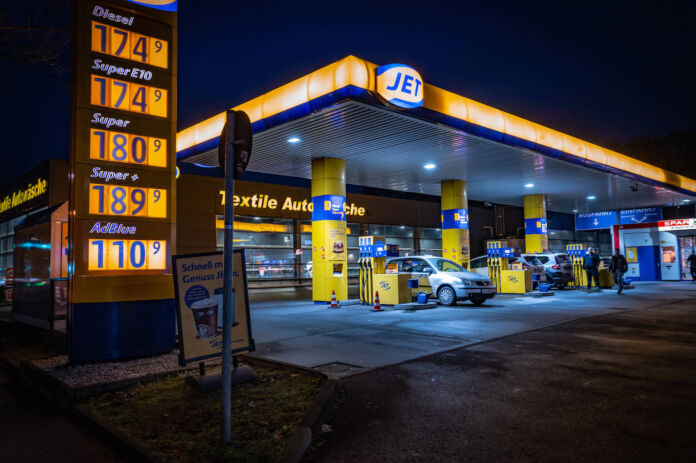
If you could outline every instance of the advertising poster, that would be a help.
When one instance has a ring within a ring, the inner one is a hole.
[[[224,265],[222,252],[173,256],[173,262],[177,316],[180,339],[180,364],[184,364],[221,355],[222,347],[223,293]],[[249,319],[249,312],[244,255],[243,250],[235,250],[233,283],[236,295],[235,324],[232,329],[232,353],[237,354],[254,350]]]
[[[341,260],[345,259],[346,241],[346,228],[330,228],[330,260]]]

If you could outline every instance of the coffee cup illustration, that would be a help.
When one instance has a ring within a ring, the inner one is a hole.
[[[218,320],[218,300],[214,298],[206,298],[194,302],[189,306],[192,311],[197,331],[197,338],[204,339],[214,337],[217,335]]]

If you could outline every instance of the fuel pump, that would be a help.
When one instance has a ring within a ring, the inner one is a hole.
[[[583,244],[568,244],[566,247],[567,253],[570,257],[573,271],[573,281],[570,286],[577,287],[581,287],[586,286],[587,282],[586,274],[584,270],[584,258],[587,252]]]
[[[360,299],[363,304],[372,304],[374,300],[375,287],[374,286],[374,274],[385,274],[385,263],[389,248],[393,252],[394,245],[385,245],[385,237],[372,235],[359,237],[360,291]],[[398,256],[398,246],[395,254]]]
[[[487,242],[488,268],[489,277],[495,285],[498,291],[501,291],[502,286],[501,283],[502,270],[508,270],[509,267],[508,258],[512,253],[512,248],[502,247],[501,242],[497,241],[495,242]]]
[[[395,294],[393,299],[400,300],[399,288],[403,285],[399,285],[399,278],[403,279],[407,279],[408,275],[386,275],[386,261],[388,257],[398,257],[399,253],[399,245],[385,244],[385,237],[372,235],[359,237],[360,291],[360,299],[363,304],[373,304],[376,289],[380,291],[380,298],[384,304],[391,304],[392,292]],[[377,277],[384,285],[377,288],[375,283]]]

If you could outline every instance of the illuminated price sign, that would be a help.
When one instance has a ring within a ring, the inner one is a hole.
[[[91,44],[92,51],[102,53],[151,65],[163,68],[168,68],[168,41],[136,33],[93,21],[92,23]]]
[[[167,167],[167,139],[151,137],[97,129],[90,129],[90,159],[146,165],[156,167]]]
[[[73,0],[72,106],[70,200],[70,227],[68,253],[71,316],[81,331],[72,330],[69,355],[80,360],[122,355],[141,355],[171,348],[163,345],[156,348],[141,342],[142,338],[162,330],[159,303],[173,297],[171,281],[171,256],[176,247],[176,203],[175,162],[176,110],[177,16],[175,0],[167,0],[168,10],[148,5],[161,5],[161,0]],[[90,313],[107,306],[94,305],[109,302],[110,319],[121,320],[119,314],[144,315],[138,324],[139,334],[135,336],[131,330],[119,330],[118,342],[110,335],[94,335],[106,329]],[[116,344],[130,347],[117,355],[110,348]]]
[[[161,270],[166,269],[166,240],[134,240],[112,239],[89,239],[88,270],[93,271],[118,270]]]
[[[117,186],[98,184],[90,184],[89,195],[89,213],[100,215],[131,216],[159,218],[166,218],[167,210],[166,189]]]
[[[167,117],[167,90],[158,88],[91,74],[91,104],[116,109],[161,117]]]

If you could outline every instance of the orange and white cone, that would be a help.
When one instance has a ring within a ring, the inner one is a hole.
[[[383,309],[381,308],[378,291],[376,291],[375,294],[374,304],[372,309],[370,310],[373,311],[383,311]]]
[[[339,306],[336,297],[335,290],[332,290],[332,294],[331,303],[329,307],[330,308],[339,308]]]

